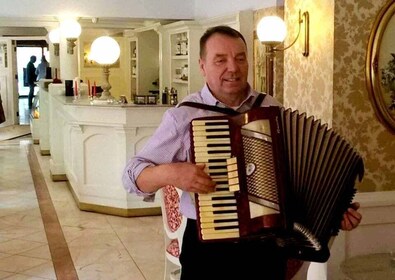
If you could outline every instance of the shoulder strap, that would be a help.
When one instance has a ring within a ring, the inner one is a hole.
[[[208,110],[223,113],[229,115],[237,115],[241,113],[229,108],[224,108],[200,103],[188,101],[186,101],[179,104],[178,107],[183,106],[195,107],[196,108]],[[259,94],[254,103],[252,107],[252,108],[259,107],[263,101],[266,96],[266,94]]]
[[[260,107],[260,106],[265,98],[266,96],[267,95],[262,93],[258,95],[252,107],[253,108]]]
[[[238,112],[232,109],[228,108],[223,108],[215,106],[194,102],[186,101],[181,103],[177,106],[186,106],[213,111],[219,112],[222,113],[229,115],[235,115],[239,114]]]

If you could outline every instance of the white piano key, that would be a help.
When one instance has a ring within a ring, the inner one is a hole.
[[[210,240],[221,239],[236,238],[240,237],[239,231],[236,229],[234,230],[229,230],[225,232],[207,233],[203,231],[202,232],[202,236],[203,240]]]
[[[214,206],[216,207],[210,206],[199,206],[200,213],[201,212],[210,212],[227,211],[237,211],[237,206]],[[219,213],[213,213],[214,215],[217,214],[221,214]]]
[[[225,214],[221,214],[216,216],[207,216],[209,215],[200,218],[200,222],[203,223],[212,223],[216,221],[216,220],[220,221],[221,220],[238,220],[238,214],[236,213],[229,213]]]
[[[203,147],[198,147],[194,148],[194,152],[197,153],[195,152],[200,152],[217,151],[231,151],[231,147],[229,146],[222,146],[210,147],[204,146],[206,147],[201,146]]]
[[[194,133],[199,131],[216,130],[229,130],[229,125],[225,124],[226,125],[218,125],[202,126],[194,126],[193,125],[192,130]]]
[[[215,222],[201,223],[200,225],[201,229],[213,229],[217,227],[238,227],[239,224],[238,221],[235,221],[231,222]]]
[[[230,134],[230,132],[228,131],[196,131],[193,133],[194,137],[199,137],[206,136],[204,137],[211,136],[229,136]]]
[[[228,138],[222,138],[208,139],[204,137],[197,137],[199,138],[194,138],[194,148],[203,146],[204,147],[210,144],[226,144],[230,145],[230,139]],[[195,141],[196,139],[201,141]]]
[[[203,207],[204,206],[209,206],[216,205],[215,207],[219,207],[217,205],[224,204],[236,204],[236,200],[234,199],[232,199],[227,200],[199,200],[199,206]]]
[[[192,123],[193,126],[204,126],[209,125],[213,123],[215,123],[226,124],[230,122],[226,119],[213,119],[209,120],[207,119],[205,120],[193,120]]]

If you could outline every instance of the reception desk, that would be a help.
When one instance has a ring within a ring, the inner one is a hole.
[[[78,99],[64,96],[64,84],[50,84],[48,94],[49,147],[51,156],[50,163],[51,176],[54,181],[67,180],[71,190],[81,210],[91,211],[122,216],[139,216],[160,214],[160,202],[145,202],[141,197],[127,193],[123,187],[121,179],[123,169],[128,159],[132,157],[146,142],[156,129],[162,118],[163,114],[169,107],[158,105],[145,105],[123,104],[114,103],[110,104],[105,103],[93,104],[87,97]]]
[[[49,100],[48,87],[52,80],[53,79],[42,79],[37,82],[39,89],[38,93],[39,99],[40,124],[39,129],[39,141],[40,151],[41,155],[50,155],[49,138]]]

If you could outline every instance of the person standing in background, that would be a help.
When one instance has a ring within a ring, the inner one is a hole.
[[[39,65],[38,65],[36,70],[35,73],[37,77],[37,81],[41,79],[45,79],[46,77],[46,72],[49,65],[48,61],[47,61],[45,56],[43,55],[41,59],[41,61]]]
[[[32,55],[30,58],[30,60],[27,65],[26,70],[26,80],[28,84],[29,87],[28,102],[29,109],[32,109],[33,98],[34,96],[34,91],[35,83],[37,78],[36,73],[36,68],[34,65],[34,64],[36,61],[36,56]]]

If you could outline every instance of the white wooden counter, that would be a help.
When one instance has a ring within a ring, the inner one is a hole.
[[[49,84],[49,127],[50,151],[51,155],[50,166],[51,175],[53,180],[61,180],[67,178],[73,194],[79,205],[79,209],[124,216],[135,216],[160,214],[160,202],[144,202],[142,198],[127,193],[123,187],[121,179],[123,169],[128,159],[132,157],[146,142],[153,133],[160,122],[164,112],[170,107],[158,105],[110,104],[92,105],[87,97],[75,101],[73,97],[64,97],[64,84]]]
[[[48,86],[52,81],[52,79],[41,79],[38,83],[39,89],[38,93],[39,99],[40,124],[39,129],[39,140],[38,142],[40,147],[40,151],[41,155],[50,155],[49,136],[49,99]]]

